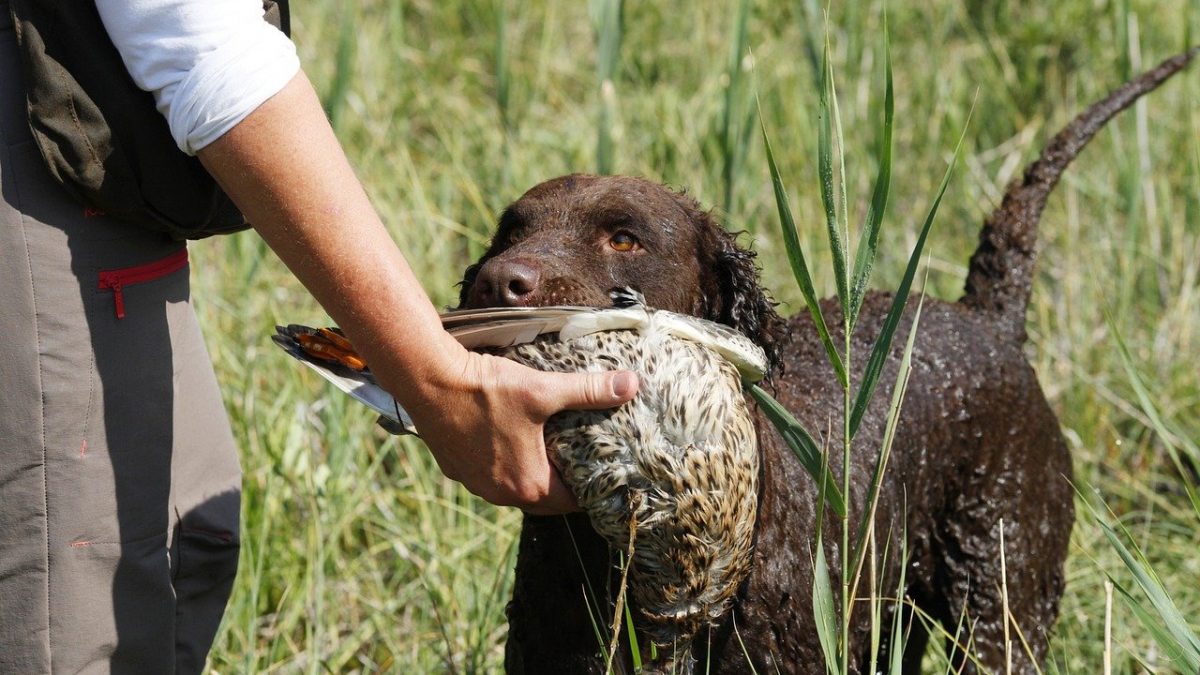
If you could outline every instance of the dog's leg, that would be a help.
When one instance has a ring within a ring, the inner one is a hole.
[[[597,639],[597,626],[603,634],[611,617],[608,588],[611,570],[608,545],[594,531],[585,515],[577,513],[566,516],[540,517],[526,515],[522,530],[512,599],[508,606],[509,634],[506,646],[505,669],[511,675],[578,673],[582,675],[601,675],[604,671],[604,659],[601,654],[607,646]],[[614,672],[621,672],[619,664],[614,664]]]
[[[944,583],[940,617],[946,630],[953,633],[961,618],[960,646],[969,644],[978,664],[959,656],[954,672],[1034,673],[1044,657],[1064,585],[1063,567],[1073,518],[1070,457],[1048,405],[1035,389],[1007,408],[1016,412],[999,431],[1003,438],[991,438],[986,455],[951,507],[952,516],[938,529],[938,548],[941,553],[937,578]]]

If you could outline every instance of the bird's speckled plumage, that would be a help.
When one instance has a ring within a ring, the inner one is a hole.
[[[554,416],[546,425],[545,438],[551,457],[596,529],[615,549],[627,547],[631,515],[637,528],[629,588],[653,639],[660,644],[686,640],[704,625],[721,617],[749,568],[756,509],[758,457],[754,424],[743,398],[740,376],[731,364],[697,343],[656,332],[612,331],[583,336],[566,342],[545,339],[504,350],[504,356],[541,370],[565,372],[629,369],[640,374],[639,396],[614,411],[567,411]]]
[[[626,550],[633,532],[634,548],[628,583],[641,627],[657,644],[685,646],[701,627],[714,624],[725,613],[750,568],[757,501],[758,453],[754,422],[743,396],[742,382],[760,380],[766,368],[766,356],[753,342],[727,327],[691,317],[645,309],[637,295],[617,293],[614,309],[558,308],[479,310],[448,313],[442,318],[449,331],[465,343],[540,370],[569,373],[627,369],[640,375],[639,393],[633,401],[610,411],[563,411],[546,422],[545,439],[549,454],[596,530],[615,549]],[[375,384],[369,370],[357,370],[351,361],[329,358],[347,347],[345,343],[313,348],[312,342],[338,336],[294,324],[280,329],[274,341],[342,389],[381,413],[392,431],[413,431],[405,413]]]

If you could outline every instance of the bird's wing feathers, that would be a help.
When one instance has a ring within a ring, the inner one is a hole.
[[[449,331],[462,327],[474,324],[521,319],[535,320],[539,319],[554,320],[561,320],[565,317],[574,314],[594,312],[596,308],[573,306],[552,306],[548,307],[508,307],[456,310],[447,311],[441,314],[441,318],[444,328]]]
[[[468,349],[508,347],[533,341],[540,335],[557,333],[563,342],[597,332],[616,330],[657,330],[707,346],[735,365],[747,382],[760,381],[766,372],[766,359],[762,350],[745,336],[730,328],[709,321],[663,311],[647,310],[640,294],[624,289],[613,296],[617,307],[600,309],[582,307],[502,308],[451,311],[442,315],[443,327]],[[393,433],[416,433],[410,417],[385,390],[378,386],[370,371],[356,366],[362,362],[354,353],[343,359],[337,355],[346,356],[344,338],[333,342],[324,349],[329,332],[294,324],[278,328],[273,340],[294,357],[313,369],[340,389],[379,413],[381,426]]]
[[[394,398],[377,384],[372,374],[366,370],[356,370],[339,362],[316,356],[306,350],[300,340],[303,335],[313,336],[316,330],[300,325],[294,324],[286,327],[276,326],[277,334],[272,337],[273,341],[291,355],[315,371],[336,387],[380,414],[380,424],[393,433],[403,433],[416,434],[415,428],[410,417],[396,402]]]
[[[698,343],[717,353],[736,367],[743,380],[749,383],[757,383],[765,377],[768,366],[766,355],[762,348],[740,332],[727,326],[695,317],[668,312],[654,312],[653,319],[656,328],[676,337]]]

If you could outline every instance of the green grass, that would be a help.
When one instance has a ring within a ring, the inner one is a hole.
[[[753,52],[754,73],[739,72],[733,42],[742,40],[737,2],[625,3],[615,65],[598,62],[597,29],[586,3],[477,1],[341,3],[313,0],[293,4],[299,49],[364,183],[436,303],[451,304],[462,268],[482,251],[499,209],[541,180],[571,171],[595,171],[601,146],[612,171],[663,180],[722,210],[730,228],[752,232],[766,278],[789,314],[806,310],[778,232],[775,197],[762,145],[744,120],[753,78],[818,296],[836,292],[818,180],[817,125],[821,2],[750,2],[744,42]],[[243,558],[239,582],[211,662],[217,672],[498,671],[519,514],[486,505],[443,478],[419,443],[385,437],[362,410],[290,363],[266,338],[277,321],[321,322],[320,311],[253,233],[195,244],[194,293],[242,451],[246,474]],[[1077,482],[1092,502],[1112,509],[1099,521],[1081,502],[1049,672],[1096,673],[1104,659],[1105,585],[1110,577],[1153,612],[1109,533],[1127,538],[1183,617],[1200,617],[1200,529],[1170,449],[1200,435],[1200,112],[1200,70],[1194,67],[1109,126],[1070,170],[1043,217],[1041,258],[1030,317],[1029,352],[1074,452]],[[1200,3],[1195,0],[1075,0],[1052,3],[888,2],[895,98],[892,182],[873,278],[878,287],[895,288],[976,92],[979,101],[930,241],[929,294],[957,298],[980,224],[1016,173],[1054,130],[1129,74],[1181,49],[1187,24],[1200,36]],[[869,210],[881,147],[882,6],[836,3],[829,18],[846,154],[847,220],[859,224]],[[1114,672],[1173,671],[1140,614],[1120,598],[1113,603],[1111,656]],[[1140,385],[1131,380],[1104,311],[1124,339]]]

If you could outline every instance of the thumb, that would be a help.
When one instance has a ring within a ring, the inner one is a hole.
[[[636,374],[630,371],[611,371],[598,373],[545,373],[543,381],[539,383],[543,395],[541,397],[547,416],[562,410],[570,409],[577,410],[606,409],[615,407],[632,399],[638,391],[639,380]]]

